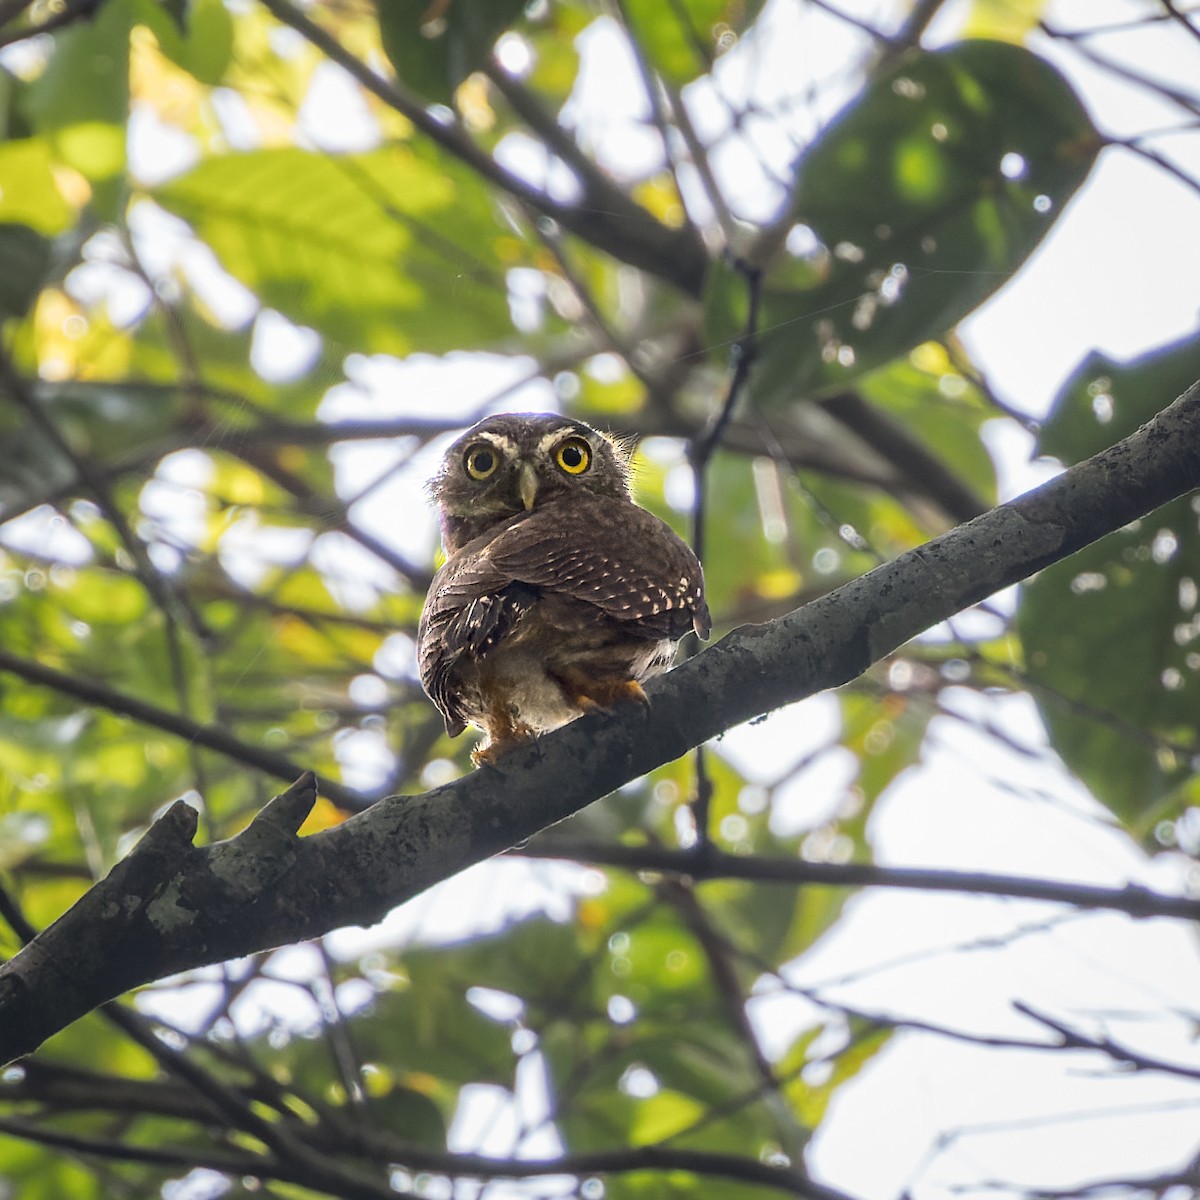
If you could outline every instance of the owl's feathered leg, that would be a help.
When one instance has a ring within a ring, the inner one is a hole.
[[[507,690],[494,684],[481,689],[485,707],[482,717],[482,723],[486,736],[485,741],[471,752],[471,759],[476,766],[494,762],[503,755],[534,739],[536,733],[530,726],[516,718],[513,705]]]

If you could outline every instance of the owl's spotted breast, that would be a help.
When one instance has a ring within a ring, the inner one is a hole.
[[[555,727],[591,708],[642,695],[639,684],[668,666],[676,641],[691,629],[705,637],[711,629],[701,568],[693,553],[666,524],[628,499],[625,467],[604,437],[580,423],[552,416],[491,418],[462,437],[448,455],[434,492],[454,525],[447,542],[478,518],[485,528],[455,546],[431,586],[418,634],[421,678],[454,735],[472,721],[488,734],[488,759],[529,735]],[[465,474],[509,472],[511,490],[466,487],[466,504],[457,495],[455,467],[462,454]],[[586,471],[607,469],[606,474],[585,487]],[[481,516],[488,509],[497,512],[494,521]]]

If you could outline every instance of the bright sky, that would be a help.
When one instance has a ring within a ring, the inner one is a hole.
[[[840,1097],[813,1143],[812,1164],[821,1178],[867,1200],[885,1200],[910,1187],[919,1200],[941,1200],[971,1180],[1025,1178],[1043,1185],[1180,1165],[1196,1150],[1197,1088],[1151,1075],[1099,1081],[1095,1059],[990,1051],[916,1033],[901,1035]],[[1068,914],[1046,905],[914,894],[860,895],[832,936],[795,968],[794,980],[864,1008],[940,1022],[969,1031],[1036,1037],[1041,1031],[1011,1009],[1015,998],[1091,1029],[1104,1027],[1142,1048],[1200,1066],[1188,1019],[1200,990],[1200,965],[1190,933],[1177,924]],[[1041,416],[1064,377],[1093,348],[1128,357],[1196,329],[1200,293],[1200,196],[1121,149],[1109,150],[1033,261],[961,329],[969,348],[999,393],[1019,410]],[[1049,750],[1032,705],[1024,699],[992,700],[964,691],[933,727],[924,760],[892,787],[870,832],[880,862],[973,868],[1115,884],[1134,879],[1172,890],[1185,886],[1182,868],[1168,859],[1150,862],[1110,828]],[[345,931],[328,939],[339,956],[402,940],[459,936],[488,911],[492,921],[539,908],[561,911],[566,891],[598,886],[595,871],[505,862],[486,864],[419,898],[371,931]],[[329,393],[324,418],[419,412],[411,397],[437,396],[436,413],[474,414],[481,400],[512,386],[497,408],[552,408],[548,384],[519,385],[533,364],[478,355],[353,362],[352,383]],[[764,36],[721,61],[718,82],[736,98],[750,88],[767,106],[835,73],[862,40],[848,25],[790,0],[772,0],[759,27]],[[571,107],[585,144],[617,169],[638,171],[658,153],[639,125],[641,87],[613,27],[599,21],[584,38],[585,69]],[[719,751],[762,778],[824,739],[836,728],[834,704],[820,697],[725,737]],[[1041,40],[1037,47],[1070,75],[1106,132],[1124,135],[1175,123],[1180,114]],[[432,516],[396,530],[397,505],[418,512],[417,487],[441,453],[437,443],[355,511],[356,520],[413,556],[429,556],[435,535]],[[318,73],[303,124],[311,143],[333,149],[369,146],[376,131],[354,87],[332,67]],[[231,316],[253,304],[171,220],[149,209],[138,216],[141,242],[164,262],[181,260],[216,309]],[[1112,43],[1154,76],[1192,88],[1200,74],[1200,44],[1159,27]],[[517,1111],[494,1089],[478,1088],[465,1102],[454,1129],[459,1147],[497,1152],[511,1152]],[[744,216],[768,216],[775,202],[756,155],[730,143],[716,157],[716,168]],[[819,760],[789,787],[779,820],[797,821],[836,802],[846,781],[846,762],[833,754]],[[814,1014],[807,1002],[765,986],[752,1011],[766,1047],[779,1050]],[[1007,495],[1045,476],[1028,462],[1029,440],[1012,426],[995,426],[992,444]],[[133,159],[143,174],[186,166],[193,150],[145,116]],[[1146,5],[1116,0],[1061,0],[1048,15],[1058,27],[1142,17]],[[335,453],[344,494],[393,467],[396,448],[355,444]],[[310,352],[304,334],[264,314],[258,327],[263,365],[280,371]],[[248,995],[240,1018],[250,1025],[273,1009],[301,1022],[293,988]],[[227,542],[227,565],[250,579],[265,542],[251,527]],[[330,540],[323,563],[349,587],[369,564],[339,540]],[[795,105],[789,132],[804,137],[844,96],[831,81],[818,106]],[[366,737],[346,752],[350,782],[366,782],[387,749]],[[710,88],[697,86],[687,96],[699,127],[711,133],[726,119]],[[783,164],[792,144],[765,121],[752,126],[758,155]],[[525,1117],[545,1108],[536,1055],[529,1058],[519,1091]],[[501,147],[508,163],[540,179],[545,165],[522,138]],[[872,22],[887,24],[888,0],[843,0],[842,7]],[[1169,146],[1182,168],[1200,178],[1200,136]],[[1034,754],[1018,754],[971,727],[992,721]],[[933,32],[953,38],[966,5],[951,2]],[[1011,945],[955,949],[1037,924]],[[276,959],[277,968],[308,972],[310,949]],[[390,649],[392,669],[411,660],[411,643],[399,637]],[[179,483],[203,465],[180,457],[170,469]],[[232,99],[224,119],[235,141],[244,125]],[[536,1156],[556,1148],[545,1134],[520,1149]],[[297,547],[271,542],[265,552],[289,559]],[[489,1188],[493,1200],[528,1190]]]

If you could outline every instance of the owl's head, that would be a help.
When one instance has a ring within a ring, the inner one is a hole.
[[[580,494],[629,497],[629,458],[617,441],[579,421],[558,414],[502,414],[483,419],[452,444],[429,488],[440,510],[446,551],[452,552],[499,523],[529,511]]]

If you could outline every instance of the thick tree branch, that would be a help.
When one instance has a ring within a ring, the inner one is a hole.
[[[462,779],[424,795],[391,797],[334,829],[303,839],[295,835],[317,793],[310,774],[269,804],[247,830],[229,842],[194,847],[195,813],[181,802],[168,811],[124,863],[0,970],[0,1061],[27,1053],[62,1026],[120,992],[167,974],[321,934],[340,925],[374,923],[396,905],[457,871],[530,837],[621,785],[743,721],[850,680],[914,635],[1200,485],[1200,390],[1199,384],[1135,434],[1034,491],[977,518],[775,621],[738,631],[649,686],[650,706],[588,716]]]

